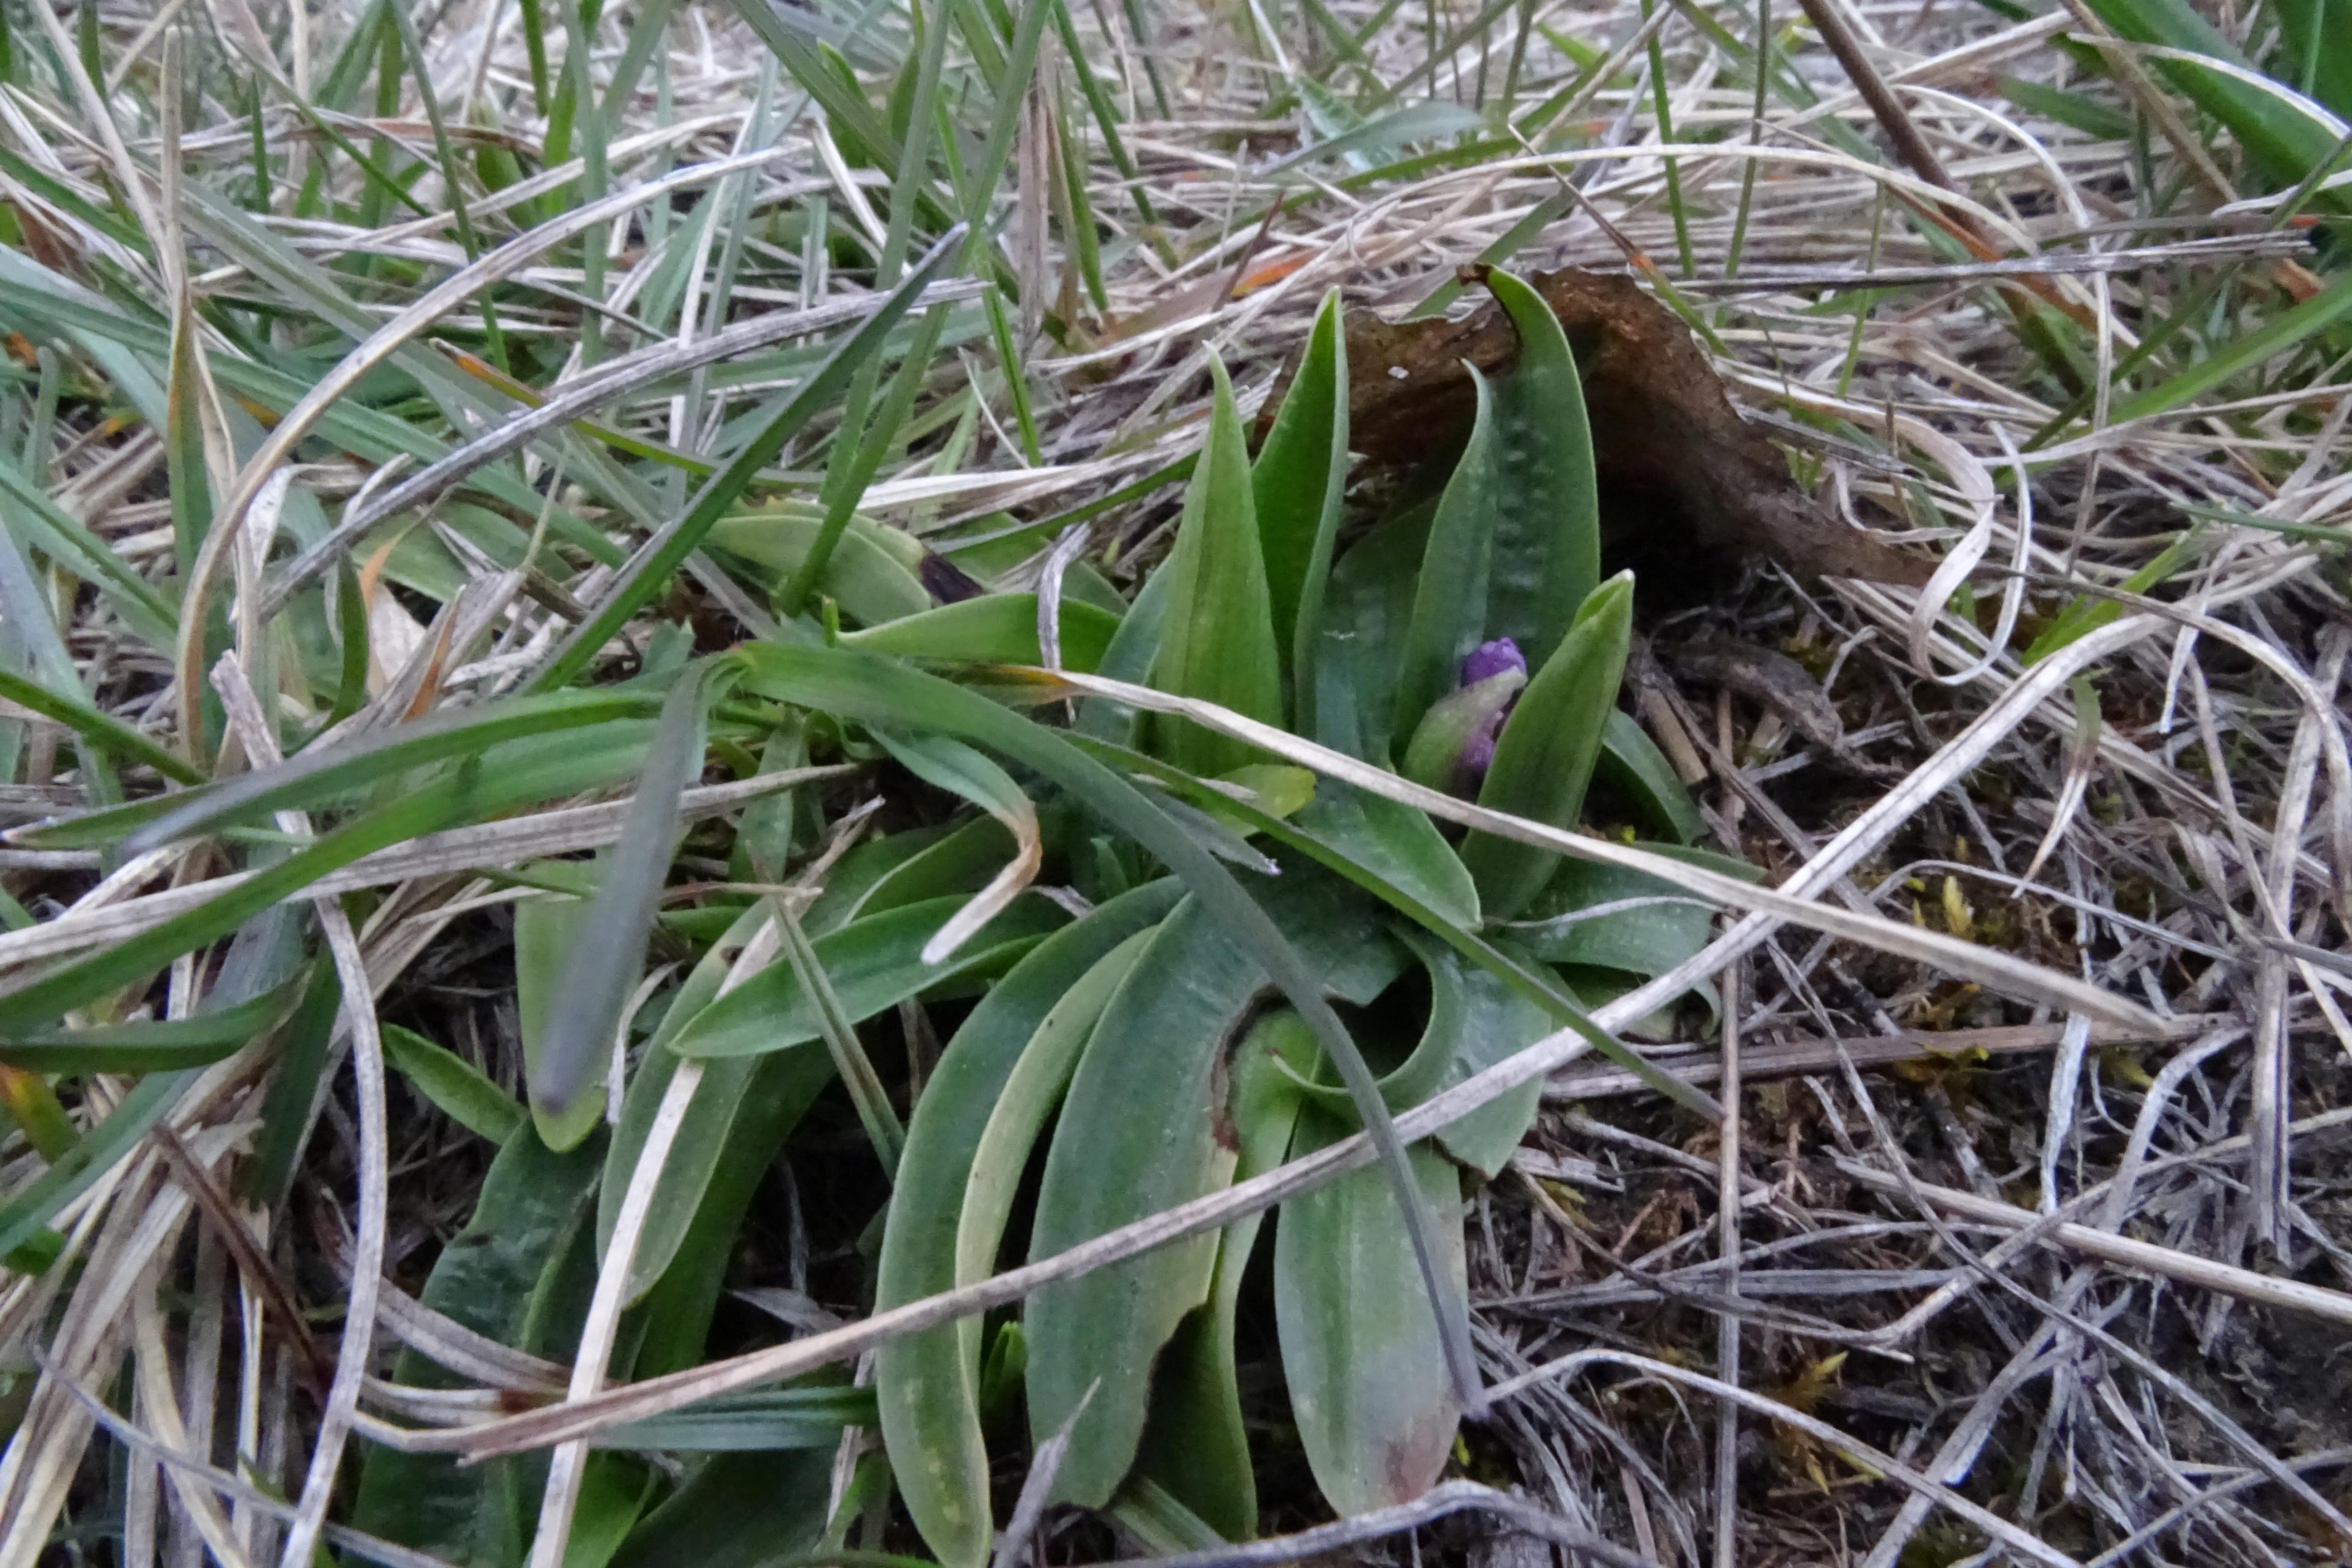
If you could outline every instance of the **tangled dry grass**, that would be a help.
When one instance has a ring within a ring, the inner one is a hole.
[[[1683,304],[1750,414],[1834,512],[1945,563],[1926,591],[1798,581],[1759,563],[1693,596],[1646,604],[1633,698],[1717,836],[1785,889],[2013,952],[2146,1004],[2160,1030],[2051,1015],[1762,916],[1729,921],[1699,959],[1600,1015],[1619,1028],[1709,980],[1725,1004],[1719,1034],[1648,1049],[1732,1113],[1719,1129],[1555,1048],[1548,1110],[1513,1169],[1468,1215],[1479,1349],[1490,1377],[1517,1394],[1468,1436],[1465,1474],[1658,1562],[1868,1564],[2336,1561],[2352,1547],[2347,1372],[2333,1352],[2352,1312],[2352,1218],[2333,1158],[2351,1114],[2352,763],[2339,689],[2351,644],[2336,531],[2352,507],[2343,342],[2263,336],[2324,284],[2304,228],[2082,7],[2007,21],[1952,4],[1839,8],[1901,107],[1910,143],[1857,90],[1815,30],[1774,14],[1770,89],[1740,5],[1097,5],[1049,34],[1012,166],[1006,249],[1023,286],[1004,339],[959,341],[864,508],[1006,588],[1056,581],[1076,559],[1130,582],[1174,515],[1169,468],[1197,444],[1213,352],[1261,395],[1329,287],[1387,314],[1447,303],[1457,267],[1628,268]],[[76,90],[0,90],[19,256],[60,280],[102,271],[166,303],[192,296],[328,321],[355,341],[403,321],[403,363],[449,411],[417,467],[510,408],[425,345],[437,321],[466,321],[478,237],[540,236],[565,217],[531,205],[587,174],[614,195],[601,268],[508,242],[509,342],[621,432],[691,453],[814,360],[772,345],[805,337],[859,289],[833,274],[825,230],[841,224],[880,240],[887,181],[853,170],[807,99],[740,15],[683,5],[651,32],[609,7],[585,33],[594,78],[636,75],[583,156],[459,205],[430,167],[401,204],[377,199],[372,223],[238,211],[256,138],[297,185],[321,128],[432,164],[436,142],[545,150],[519,15],[496,0],[453,0],[415,17],[436,112],[415,83],[370,118],[296,108],[357,17],[88,6],[99,81],[53,13],[18,51],[47,47]],[[315,1109],[289,1203],[245,1184],[273,1119],[268,1058],[239,1052],[179,1084],[149,1125],[112,1122],[155,1079],[88,1077],[69,1106],[77,1129],[132,1126],[118,1159],[45,1218],[63,1255],[0,1286],[0,1342],[16,1372],[0,1563],[305,1559],[359,1447],[421,1413],[385,1384],[401,1344],[474,1377],[431,1416],[459,1448],[521,1395],[597,1391],[568,1368],[475,1342],[413,1298],[424,1268],[465,1218],[482,1159],[393,1079],[376,1017],[415,1024],[511,1087],[520,1072],[502,906],[532,890],[484,869],[608,844],[620,810],[588,799],[372,853],[309,887],[339,970],[350,1072]],[[433,547],[369,559],[375,662],[362,723],[515,689],[684,491],[597,473],[574,495],[620,549],[556,583],[436,521]],[[171,570],[167,427],[105,417],[161,362],[88,334],[76,353],[29,333],[10,433],[54,501],[142,583]],[[19,984],[184,913],[244,873],[178,845],[102,863],[94,851],[0,849],[9,891],[34,918],[0,939],[0,966]],[[269,551],[281,527],[305,546],[399,476],[313,449],[205,563],[237,655],[215,679],[232,730],[256,763],[276,744],[238,679],[294,584]],[[822,1137],[790,1162],[791,1201],[745,1247],[745,1300],[774,1306],[798,1333],[856,1309],[862,1209],[832,1200]],[[122,724],[167,741],[196,696],[133,595],[80,592],[47,648]],[[213,448],[197,455],[222,495],[283,416],[265,344],[200,333]],[[13,709],[20,764],[0,798],[20,822],[84,803],[57,780],[59,731]],[[700,560],[667,605],[719,641],[761,630],[768,611]],[[2036,310],[2077,322],[2093,348],[2073,408],[2048,384],[2028,324]],[[1487,1506],[1493,1528],[1430,1527],[1429,1548],[1520,1562],[1542,1529]],[[2117,374],[2175,312],[2204,337],[2192,368],[2161,380]],[[1417,1552],[1438,1509],[1285,1548]],[[167,1015],[187,1017],[224,968],[261,960],[268,918],[220,965],[178,954]],[[1501,100],[1505,145],[1402,162]],[[1328,99],[1379,83],[1418,123],[1334,119]],[[0,1178],[13,1199],[62,1170],[20,1134]],[[1040,1548],[1066,1562],[1105,1544],[1076,1519],[1049,1521]],[[1270,1530],[1315,1522],[1306,1489],[1268,1483]],[[726,224],[680,222],[663,190],[715,190]],[[151,255],[96,221],[119,197],[159,242]],[[2011,83],[2065,88],[2099,110],[2078,125]],[[748,1351],[776,1336],[747,1305],[728,1332]],[[9,288],[112,309],[18,270]],[[2055,625],[2081,634],[2030,664],[2021,652]],[[689,797],[699,815],[751,795],[713,784]],[[1058,175],[1073,139],[1089,219]]]

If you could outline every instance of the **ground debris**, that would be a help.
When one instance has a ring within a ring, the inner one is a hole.
[[[1717,572],[1761,555],[1804,575],[1925,584],[1933,565],[1827,517],[1796,484],[1779,448],[1738,413],[1685,323],[1627,277],[1571,268],[1532,275],[1530,281],[1558,314],[1582,372],[1603,502],[1604,538],[1610,547],[1688,576],[1693,554]],[[1509,367],[1518,343],[1499,304],[1491,301],[1465,319],[1389,322],[1364,310],[1347,316],[1351,443],[1376,464],[1402,466],[1444,455],[1465,437],[1475,409],[1468,365],[1492,375]],[[1465,277],[1481,281],[1485,268],[1465,268]],[[1265,406],[1279,406],[1280,386]]]

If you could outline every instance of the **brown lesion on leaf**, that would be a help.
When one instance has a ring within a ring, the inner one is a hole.
[[[1529,279],[1559,320],[1581,372],[1603,504],[1604,546],[1614,554],[1682,576],[1763,555],[1803,574],[1924,585],[1933,566],[1825,515],[1794,481],[1780,448],[1741,416],[1685,323],[1627,277],[1568,268]],[[1500,305],[1491,301],[1465,319],[1390,322],[1361,310],[1346,318],[1351,447],[1379,466],[1407,467],[1459,448],[1475,417],[1475,390],[1465,363],[1491,376],[1509,369],[1518,340]],[[1286,374],[1266,405],[1268,420],[1289,380]],[[1486,268],[1463,269],[1469,280],[1484,281]]]

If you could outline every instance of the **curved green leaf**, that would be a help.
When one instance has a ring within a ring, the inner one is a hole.
[[[1206,447],[1186,492],[1173,552],[1160,572],[1171,578],[1167,611],[1150,684],[1165,692],[1211,700],[1275,725],[1283,722],[1280,669],[1265,557],[1258,531],[1244,438],[1223,367],[1212,356],[1215,395]],[[1192,772],[1213,776],[1255,760],[1251,747],[1179,720],[1154,719],[1146,728],[1157,737],[1155,750]]]
[[[1044,659],[1038,637],[1036,595],[1029,593],[992,594],[940,606],[843,636],[845,646],[903,658],[979,663],[1040,664]],[[1122,618],[1081,599],[1065,596],[1059,606],[1060,651],[1064,667],[1089,674],[1097,670],[1123,622]]]
[[[1541,668],[1599,581],[1600,533],[1593,451],[1579,371],[1557,316],[1537,290],[1499,268],[1487,273],[1487,284],[1507,314],[1520,340],[1517,359],[1494,388],[1495,467],[1490,492],[1495,511],[1490,584],[1483,641],[1507,636],[1517,642],[1531,670]]]
[[[1394,1288],[1414,1268],[1389,1194],[1374,1172],[1358,1170],[1282,1205],[1277,1223],[1274,1268],[1276,1319],[1292,1411],[1311,1469],[1327,1500],[1343,1515],[1361,1514],[1412,1500],[1435,1482],[1451,1450],[1460,1414],[1448,1379],[1437,1321],[1425,1294]],[[1460,1209],[1459,1178],[1454,1167],[1424,1142],[1408,1152],[1426,1202],[1451,1220]],[[1299,1117],[1293,1152],[1308,1153],[1353,1130],[1311,1110]],[[1466,1273],[1459,1221],[1441,1226],[1447,1280],[1466,1302]]]
[[[933,602],[913,568],[892,548],[884,525],[858,518],[836,541],[817,588],[835,600],[845,618],[870,628],[932,610]],[[743,512],[722,520],[710,530],[709,543],[760,568],[778,585],[802,565],[820,537],[824,519],[793,511]]]
[[[1221,1235],[1210,1301],[1187,1318],[1160,1360],[1137,1475],[1154,1482],[1229,1541],[1247,1540],[1257,1532],[1256,1489],[1239,1395],[1234,1336],[1243,1280],[1265,1216],[1261,1212],[1230,1225]],[[1238,1153],[1234,1180],[1244,1181],[1276,1167],[1286,1158],[1303,1100],[1297,1091],[1297,1077],[1311,1070],[1320,1054],[1312,1032],[1296,1012],[1284,1007],[1261,1017],[1235,1049],[1232,1064],[1231,1116]]]
[[[1006,1082],[1064,995],[1118,946],[1165,916],[1181,892],[1172,878],[1125,893],[1038,944],[992,989],[949,1041],[913,1112],[883,1236],[875,1295],[878,1311],[954,1287],[957,1246],[973,1158]],[[888,1342],[877,1353],[876,1382],[882,1428],[902,1497],[925,1541],[948,1568],[982,1568],[991,1542],[986,1453],[982,1442],[975,1360],[960,1326],[945,1326]]]
[[[528,902],[517,910],[518,1008],[523,1018],[530,1110],[551,1147],[567,1148],[585,1132],[579,1124],[583,1104],[592,1117],[602,1110],[590,1089],[602,1083],[630,994],[642,979],[646,945],[679,832],[677,806],[688,785],[701,773],[706,748],[706,716],[714,666],[679,678],[666,697],[662,716],[596,890],[575,920],[562,919],[563,950],[551,970],[556,987],[535,1010],[521,989],[524,918],[535,906]],[[541,1024],[536,1049],[530,1026],[535,1012]]]
[[[1213,1190],[1230,1180],[1235,1152],[1221,1142],[1226,1048],[1264,981],[1257,959],[1212,905],[1189,900],[1160,925],[1108,1005],[1071,1081],[1039,1193],[1029,1256],[1043,1258]],[[1205,1300],[1216,1240],[1206,1236],[1038,1292],[1024,1314],[1029,1352],[1027,1384],[1033,1431],[1057,1431],[1076,1415],[1073,1442],[1055,1482],[1055,1496],[1090,1507],[1107,1503],[1131,1465],[1147,1415],[1150,1364],[1183,1317]],[[1259,892],[1267,914],[1299,944],[1300,957],[1323,991],[1370,999],[1396,971],[1368,902],[1338,880],[1295,867]],[[1149,1122],[1138,1124],[1135,1107],[1151,1107]]]
[[[493,747],[528,738],[656,717],[662,702],[660,693],[641,689],[615,689],[514,699],[482,709],[446,710],[419,720],[298,754],[279,764],[196,790],[152,797],[14,834],[13,842],[41,847],[91,847],[123,840],[126,858],[171,842],[232,826],[264,822],[276,811],[312,809],[337,803],[371,785],[428,763],[481,756]]]
[[[857,920],[813,943],[850,1023],[861,1021],[948,980],[1004,967],[1066,919],[1055,905],[1034,896],[1022,899],[982,931],[964,950],[942,964],[924,964],[919,954],[927,942],[963,904],[961,899],[934,900]],[[672,1041],[669,1048],[682,1056],[709,1058],[765,1054],[823,1038],[819,1010],[788,963],[779,960],[700,1011]]]
[[[1486,637],[1496,539],[1498,432],[1492,383],[1471,366],[1477,408],[1471,436],[1440,498],[1429,527],[1397,668],[1392,735],[1410,735],[1431,706],[1456,687],[1463,659]]]
[[[1263,551],[1275,637],[1294,693],[1295,730],[1313,733],[1314,655],[1349,469],[1348,377],[1339,289],[1326,292],[1297,367],[1252,470],[1252,491]]]
[[[514,1098],[470,1063],[422,1035],[397,1026],[382,1026],[382,1046],[386,1061],[438,1110],[463,1127],[501,1147],[529,1118]]]
[[[289,1016],[300,999],[302,984],[289,984],[236,1005],[178,1019],[152,1020],[79,1029],[30,1031],[0,1040],[0,1064],[41,1073],[80,1074],[100,1072],[141,1073],[197,1067],[226,1057]]]
[[[1601,752],[1596,762],[1596,773],[1629,801],[1649,828],[1667,835],[1682,845],[1691,845],[1706,833],[1705,822],[1670,762],[1633,716],[1613,709],[1607,721]]]
[[[1529,683],[1504,728],[1478,800],[1481,805],[1562,827],[1574,826],[1616,699],[1630,638],[1633,584],[1630,574],[1622,574],[1591,595],[1567,637]],[[1536,896],[1559,863],[1560,857],[1477,831],[1464,841],[1460,858],[1479,885],[1483,906],[1490,919],[1510,919]]]

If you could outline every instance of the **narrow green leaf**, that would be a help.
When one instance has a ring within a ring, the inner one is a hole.
[[[1220,1141],[1224,1046],[1262,984],[1260,965],[1211,904],[1182,904],[1157,931],[1108,1006],[1071,1083],[1040,1186],[1029,1255],[1040,1258],[1220,1187],[1230,1181],[1235,1153]],[[1076,1417],[1073,1444],[1055,1482],[1055,1496],[1090,1507],[1107,1503],[1131,1465],[1147,1415],[1151,1363],[1186,1315],[1206,1300],[1216,1240],[1207,1236],[1037,1293],[1024,1314],[1030,1352],[1027,1380],[1032,1429],[1053,1431]],[[1296,868],[1261,890],[1262,908],[1292,940],[1318,993],[1338,991],[1367,1003],[1395,972],[1367,903],[1342,883]],[[1153,1135],[1136,1138],[1131,1120],[1137,1106],[1152,1107]]]
[[[175,753],[79,700],[54,694],[29,679],[0,669],[0,696],[66,726],[88,742],[123,760],[148,764],[173,781],[190,784],[201,783],[204,776]]]
[[[1162,1488],[1228,1541],[1246,1541],[1257,1532],[1257,1492],[1239,1393],[1234,1337],[1242,1284],[1265,1215],[1255,1213],[1222,1231],[1209,1302],[1187,1318],[1160,1358],[1137,1473]],[[1312,1070],[1320,1054],[1312,1033],[1296,1012],[1286,1008],[1269,1013],[1254,1026],[1233,1052],[1230,1114],[1238,1152],[1234,1178],[1243,1182],[1276,1167],[1286,1155],[1302,1103],[1296,1078]]]
[[[231,826],[265,822],[278,811],[311,809],[335,804],[354,792],[431,762],[476,756],[504,742],[618,721],[651,717],[658,709],[658,698],[645,691],[605,690],[518,700],[480,709],[445,710],[419,720],[304,752],[274,766],[198,789],[110,808],[18,835],[17,842],[49,847],[96,847],[121,840],[126,858],[172,842]]]
[[[1273,724],[1283,722],[1280,669],[1264,553],[1255,512],[1245,442],[1223,363],[1211,358],[1215,392],[1206,447],[1187,490],[1173,552],[1160,570],[1173,578],[1150,684],[1162,691],[1208,700]],[[1192,772],[1214,776],[1254,760],[1250,748],[1180,720],[1154,723],[1160,752]]]
[[[551,1147],[568,1148],[585,1131],[573,1126],[572,1112],[594,1098],[583,1092],[608,1061],[627,997],[642,977],[646,947],[678,834],[678,799],[702,772],[707,710],[713,693],[708,671],[690,671],[674,683],[597,891],[571,933],[529,1077],[532,1114]]]
[[[1344,1516],[1367,1513],[1412,1500],[1434,1485],[1451,1451],[1461,1412],[1448,1381],[1438,1321],[1424,1294],[1394,1289],[1413,1265],[1393,1216],[1393,1203],[1374,1173],[1359,1170],[1283,1204],[1277,1221],[1274,1271],[1276,1324],[1291,1408],[1311,1469],[1327,1500]],[[1425,1201],[1451,1222],[1440,1226],[1446,1281],[1466,1300],[1466,1268],[1459,1222],[1460,1182],[1454,1168],[1424,1142],[1408,1151]],[[1293,1152],[1308,1153],[1352,1130],[1311,1110],[1300,1116]]]
[[[72,1030],[34,1030],[0,1039],[0,1063],[32,1071],[79,1075],[96,1072],[141,1073],[193,1068],[225,1058],[283,1020],[300,998],[299,987],[289,985],[228,1007],[180,1019],[149,1021]]]
[[[2117,402],[2108,416],[2112,426],[2175,411],[2329,327],[2352,311],[2352,272],[2347,270],[2310,299],[2270,318],[2263,325],[2233,341],[2170,380]]]
[[[1596,773],[1627,800],[1639,814],[1645,826],[1686,846],[1705,836],[1707,826],[1671,763],[1639,723],[1630,715],[1613,709],[1607,721],[1602,748],[1596,763]]]
[[[648,1280],[640,1309],[645,1331],[628,1373],[637,1378],[660,1376],[701,1364],[707,1359],[709,1335],[741,1241],[747,1217],[764,1177],[816,1098],[834,1081],[835,1065],[824,1052],[783,1052],[707,1067],[656,1188],[637,1255],[632,1260],[632,1284]],[[642,1150],[642,1124],[634,1130],[625,1119],[614,1142],[628,1131],[641,1132],[625,1165],[617,1154],[607,1160],[607,1189],[616,1179],[624,1184],[608,1203],[599,1201],[600,1257],[611,1233],[602,1222],[625,1197],[625,1179],[619,1173],[634,1175],[636,1150]],[[658,1248],[646,1248],[653,1223],[676,1225]],[[709,1136],[709,1148],[688,1151],[685,1141]],[[658,1052],[660,1065],[672,1070],[680,1058]],[[679,1167],[699,1167],[699,1186]],[[650,1051],[643,1071],[650,1071],[657,1059]],[[667,1072],[653,1102],[667,1090]],[[725,1080],[739,1074],[730,1093]]]
[[[1181,891],[1171,879],[1121,895],[1041,942],[989,991],[950,1038],[914,1110],[885,1226],[876,1289],[877,1311],[950,1289],[957,1283],[957,1242],[973,1158],[1007,1080],[1063,996],[1111,952],[1165,916]],[[991,1550],[988,1463],[981,1431],[977,1357],[966,1347],[963,1325],[951,1325],[894,1340],[879,1351],[875,1373],[881,1425],[903,1499],[926,1542],[947,1568],[984,1568]]]
[[[1044,662],[1038,637],[1036,595],[1029,593],[996,593],[929,609],[842,637],[844,646],[904,658],[943,662],[1037,664]],[[1123,619],[1092,604],[1066,595],[1059,606],[1060,643],[1063,667],[1084,672],[1097,672]]]
[[[1288,390],[1258,455],[1251,478],[1276,640],[1293,686],[1297,731],[1313,733],[1313,658],[1349,468],[1348,375],[1339,291],[1335,288],[1325,296]]]
[[[384,1058],[428,1101],[457,1123],[495,1144],[504,1145],[529,1117],[514,1098],[470,1063],[426,1037],[401,1026],[386,1025],[382,1031]]]
[[[1516,640],[1530,669],[1540,668],[1567,632],[1581,605],[1599,581],[1600,533],[1593,452],[1579,372],[1558,318],[1539,294],[1510,273],[1497,269],[1488,273],[1488,285],[1510,319],[1519,339],[1517,358],[1494,388],[1494,539],[1486,626],[1480,641],[1507,637]]]
[[[1561,827],[1574,825],[1616,700],[1630,638],[1633,587],[1631,574],[1622,574],[1591,595],[1567,637],[1531,681],[1504,728],[1479,797],[1479,805]],[[1464,842],[1460,856],[1478,885],[1488,919],[1511,919],[1534,898],[1559,862],[1559,857],[1475,831]]]
[[[1472,368],[1477,406],[1472,433],[1441,496],[1428,530],[1396,675],[1392,735],[1410,736],[1430,707],[1455,688],[1463,659],[1485,639],[1489,618],[1496,526],[1496,492],[1499,439],[1492,383]]]
[[[82,1193],[135,1147],[176,1102],[180,1095],[195,1079],[198,1069],[152,1073],[140,1079],[111,1112],[26,1187],[0,1205],[0,1258],[36,1240],[63,1206]]]
[[[571,897],[546,897],[525,900],[514,906],[513,932],[517,1011],[523,1051],[525,1088],[546,1076],[550,1022],[565,990],[567,961],[579,944],[591,913],[588,900]],[[531,1094],[530,1116],[541,1141],[559,1152],[572,1148],[590,1135],[603,1121],[603,1089],[607,1079],[611,1051],[609,1036],[593,1061],[581,1063],[582,1087],[596,1092],[577,1094],[559,1110],[541,1105],[538,1094]]]
[[[1033,896],[1017,901],[954,958],[935,966],[922,963],[922,947],[962,905],[961,898],[930,900],[859,920],[814,942],[814,951],[851,1023],[858,1022],[936,985],[962,976],[1003,969],[1065,919],[1052,904]],[[803,1045],[823,1038],[817,1007],[788,963],[780,959],[702,1011],[671,1041],[671,1048],[682,1056],[708,1058],[757,1055]]]

